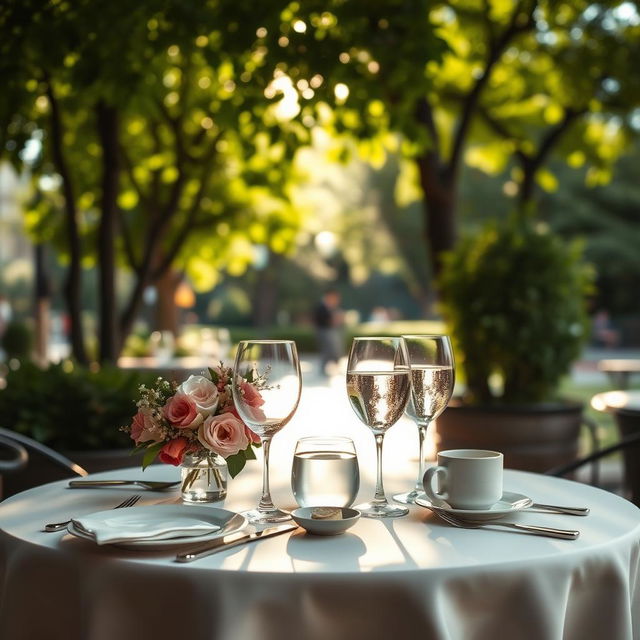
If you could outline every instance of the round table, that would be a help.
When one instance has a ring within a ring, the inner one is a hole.
[[[537,502],[591,507],[591,514],[585,518],[529,511],[513,516],[513,520],[582,531],[577,542],[546,538],[497,529],[456,529],[422,508],[412,507],[409,517],[384,521],[362,519],[344,535],[326,538],[311,536],[301,530],[230,549],[190,564],[178,564],[170,552],[136,552],[98,546],[65,533],[41,533],[42,524],[115,506],[129,491],[122,489],[72,490],[62,481],[23,492],[0,504],[0,637],[9,639],[120,640],[208,639],[241,640],[350,640],[378,638],[481,639],[487,638],[552,639],[640,638],[640,509],[611,493],[569,481],[530,473],[506,471],[505,489],[531,496]],[[258,496],[260,467],[255,463],[232,482],[224,508],[239,510],[254,506]],[[177,478],[177,469],[161,466],[112,472],[99,477]],[[289,470],[284,462],[274,465],[276,505],[294,507],[292,493],[285,480]],[[402,462],[387,481],[387,494],[410,487],[415,465]],[[178,491],[142,493],[140,504],[179,503]],[[370,498],[371,487],[366,476],[359,498]]]

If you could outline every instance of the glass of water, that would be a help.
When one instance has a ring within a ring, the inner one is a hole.
[[[294,454],[291,480],[293,493],[297,503],[302,507],[332,506],[337,507],[349,507],[355,500],[359,490],[359,466],[353,441],[346,437],[337,436],[333,437],[305,437],[298,440]]]

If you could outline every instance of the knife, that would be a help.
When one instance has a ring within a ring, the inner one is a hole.
[[[251,532],[246,532],[240,531],[215,539],[211,541],[192,548],[188,551],[177,554],[175,560],[184,563],[197,560],[222,550],[236,546],[247,542],[251,542],[263,538],[278,535],[296,529],[298,525],[291,523],[285,523],[259,531]]]
[[[530,508],[535,509],[540,509],[557,513],[565,514],[570,515],[585,516],[590,513],[590,509],[585,507],[566,507],[562,506],[550,505],[538,503],[534,503],[530,505]]]

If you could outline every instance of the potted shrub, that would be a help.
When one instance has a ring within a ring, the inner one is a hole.
[[[582,259],[580,243],[566,241],[524,216],[514,216],[503,223],[490,222],[477,235],[465,238],[446,257],[439,282],[443,314],[453,335],[458,369],[466,383],[465,395],[455,400],[437,421],[439,449],[466,447],[498,449],[505,453],[505,464],[513,468],[543,471],[576,457],[583,406],[558,399],[558,384],[578,356],[588,334],[587,298],[592,289],[592,270]]]
[[[151,385],[155,376],[108,367],[95,370],[79,367],[68,361],[42,368],[30,361],[24,361],[16,368],[8,371],[4,388],[0,390],[0,426],[17,431],[53,448],[91,472],[138,465],[140,460],[131,457],[131,440],[118,428],[129,423],[135,411],[135,402],[139,395],[139,384]],[[31,459],[26,473],[4,477],[4,494],[9,495],[27,487],[65,477],[65,471],[36,455]]]

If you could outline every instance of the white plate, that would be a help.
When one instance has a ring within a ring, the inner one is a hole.
[[[160,514],[169,518],[188,518],[193,517],[194,520],[207,522],[220,528],[215,531],[198,536],[192,536],[159,540],[129,540],[110,544],[128,550],[165,550],[207,541],[235,532],[247,526],[247,520],[242,515],[223,509],[197,505],[192,506],[180,505],[153,505],[151,506],[136,506],[118,510],[110,510],[93,513],[91,517],[120,518],[124,521],[133,514],[137,520],[147,514],[155,519]],[[94,536],[77,528],[71,522],[67,528],[68,532],[80,538],[95,542]]]
[[[418,498],[415,504],[436,511],[441,511],[462,517],[471,517],[478,520],[494,520],[499,519],[508,514],[528,508],[533,504],[532,499],[527,496],[521,494],[510,492],[504,492],[502,498],[489,509],[455,509],[443,500],[429,500],[425,498]]]

